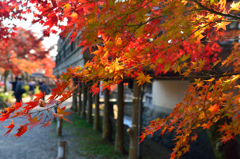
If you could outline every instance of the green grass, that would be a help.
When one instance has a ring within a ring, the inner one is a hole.
[[[11,93],[7,92],[5,93],[0,93],[0,101],[9,101],[13,98]]]
[[[79,145],[79,149],[82,153],[84,155],[92,156],[92,155],[102,157],[100,158],[109,159],[125,159],[128,157],[122,155],[115,152],[114,151],[114,144],[102,139],[102,133],[98,131],[94,131],[93,129],[93,125],[92,124],[88,124],[85,119],[80,118],[76,113],[74,113],[70,115],[70,119],[72,123],[64,122],[63,123],[63,128],[68,131],[72,131],[74,135],[79,136],[80,134],[82,139],[78,141],[80,146]]]

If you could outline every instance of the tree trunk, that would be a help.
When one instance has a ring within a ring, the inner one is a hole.
[[[95,94],[95,110],[94,121],[94,125],[93,129],[97,131],[101,130],[100,129],[100,123],[99,108],[99,93],[97,94]]]
[[[110,135],[110,116],[109,112],[110,114],[109,105],[109,91],[110,90],[106,89],[104,91],[104,108],[103,121],[103,125],[102,138],[105,139],[109,140],[111,138]]]
[[[81,114],[82,106],[82,96],[81,98],[82,94],[82,84],[80,80],[79,81],[79,88],[78,86],[79,89],[78,94],[79,92],[78,99],[79,97],[78,104],[78,111],[77,111],[79,115]]]
[[[73,94],[72,108],[72,110],[77,111],[77,89],[74,89]],[[77,86],[78,82],[77,83],[77,78],[73,78],[73,85],[76,86]]]
[[[219,138],[223,137],[221,136],[223,135],[219,132],[221,131],[216,131],[219,129],[219,125],[225,124],[223,123],[226,122],[227,119],[225,118],[223,119],[221,119],[216,123],[210,127],[211,128],[207,130],[208,134],[213,150],[214,154],[216,159],[239,159],[240,157],[239,157],[237,149],[238,145],[237,141],[233,139],[225,143],[220,142]]]
[[[88,99],[88,105],[87,118],[87,123],[92,124],[92,93],[90,92],[90,88],[89,86]]]
[[[5,92],[9,91],[7,89],[7,80],[9,73],[9,69],[7,72],[5,69],[4,76],[4,92]]]
[[[83,97],[84,95],[83,100],[81,113],[81,117],[83,118],[86,118],[86,110],[87,96],[87,87],[83,85],[81,86],[85,87],[83,89]]]
[[[129,159],[137,159],[138,147],[138,124],[139,102],[139,97],[141,90],[141,86],[136,86],[138,85],[135,80],[133,89],[134,97],[132,105],[132,124],[131,128],[128,128],[127,131],[130,137],[129,155]]]
[[[117,102],[118,108],[118,113],[116,127],[116,132],[115,147],[115,151],[119,153],[124,154],[124,126],[123,122],[124,110],[124,99],[123,94],[124,96],[123,85],[123,81],[119,83],[118,86]]]

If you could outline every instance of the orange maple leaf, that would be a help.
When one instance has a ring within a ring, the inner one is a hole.
[[[226,143],[228,141],[232,139],[233,139],[235,138],[231,135],[228,135],[224,136],[220,138],[222,140],[220,141]]]
[[[8,136],[10,132],[11,132],[15,125],[14,126],[14,122],[11,118],[12,122],[9,124],[11,125],[5,126],[4,127],[9,129],[4,136],[7,135]]]
[[[29,130],[30,130],[36,126],[40,124],[42,117],[39,119],[35,116],[35,117],[28,120],[31,122],[27,124],[30,125]]]
[[[100,90],[99,86],[98,88],[98,83],[99,82],[95,83],[91,86],[91,88],[90,92],[93,92],[92,96],[94,96],[94,94],[98,94]]]
[[[203,129],[207,129],[205,128],[209,129],[211,125],[212,127],[213,123],[209,122],[207,123],[202,124]]]
[[[220,109],[218,105],[217,107],[217,104],[212,105],[214,106],[209,106],[211,107],[207,110],[211,111],[211,113],[214,113],[219,111]]]
[[[69,121],[67,118],[63,117],[66,116],[74,112],[64,112],[64,111],[66,107],[66,106],[62,108],[60,108],[60,105],[57,109],[57,113],[53,113],[54,116],[59,118],[62,119],[60,118],[64,119],[64,120],[69,122],[71,123],[73,122]]]

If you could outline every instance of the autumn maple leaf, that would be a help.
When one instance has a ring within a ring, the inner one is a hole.
[[[226,143],[228,141],[232,139],[233,139],[235,138],[231,135],[228,135],[224,136],[220,138],[222,140],[220,141]]]
[[[57,117],[61,118],[71,123],[71,120],[70,122],[67,118],[63,117],[66,116],[74,112],[64,112],[64,111],[66,107],[66,106],[62,108],[60,108],[60,105],[57,110],[57,113],[53,113],[54,116]]]
[[[25,103],[26,104],[28,105],[22,108],[25,108],[27,113],[38,105],[38,103],[34,101],[29,102]]]
[[[203,124],[202,125],[203,129],[209,129],[211,125],[214,125],[211,123],[207,123],[209,124],[205,123]]]
[[[95,96],[93,95],[99,93],[100,89],[98,86],[98,82],[96,83],[95,83],[91,86],[91,90],[89,91],[93,92],[92,96]]]
[[[232,22],[222,22],[220,23],[219,23],[216,25],[217,29],[218,30],[222,28],[224,30],[226,30],[226,26]]]
[[[38,100],[43,99],[44,95],[40,90],[40,93],[36,94],[33,95],[37,97],[33,100]]]
[[[48,121],[48,122],[42,125],[41,127],[46,127],[50,125],[51,123],[51,121]]]
[[[240,10],[240,2],[235,3],[234,1],[230,6],[231,6],[231,10]]]
[[[35,116],[35,117],[28,120],[31,122],[27,124],[30,125],[29,130],[30,130],[36,126],[40,124],[42,117],[39,119]]]
[[[27,130],[27,125],[20,125],[20,128],[16,130],[19,131],[13,136],[16,136],[18,138],[24,134]]]
[[[14,106],[16,111],[17,110],[22,106],[22,101],[18,102],[16,102]]]
[[[56,88],[52,89],[52,92],[58,94],[56,95],[61,95],[63,90],[65,89],[60,85],[60,84],[55,81],[54,81],[56,85]]]
[[[8,136],[10,132],[11,132],[15,125],[14,126],[14,122],[11,118],[12,122],[9,124],[11,125],[5,126],[4,127],[9,129],[4,136],[7,135]]]
[[[141,132],[143,134],[138,138],[141,138],[140,142],[139,143],[139,144],[145,139],[146,135],[145,133]]]
[[[140,72],[142,73],[138,73],[138,77],[136,77],[136,78],[138,85],[138,86],[143,84],[143,83],[147,82],[151,83],[150,79],[153,78],[148,75],[145,76],[144,73]]]
[[[220,108],[221,107],[217,106],[217,104],[212,105],[214,106],[210,106],[210,108],[208,110],[212,113],[214,113],[219,112]]]

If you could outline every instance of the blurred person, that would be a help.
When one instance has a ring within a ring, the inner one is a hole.
[[[18,79],[17,75],[15,78],[15,81],[9,82],[12,84],[12,88],[13,94],[15,97],[15,92]]]
[[[15,91],[14,95],[15,93],[16,102],[18,102],[22,101],[22,94],[26,92],[23,87],[23,82],[22,84],[21,78],[18,78],[16,85]]]
[[[40,83],[40,88],[39,86],[40,91],[44,94],[43,101],[45,101],[45,96],[49,94],[50,94],[50,90],[48,86],[47,86],[45,81],[43,81],[41,85]]]
[[[34,81],[30,80],[29,83],[29,94],[32,101],[33,99],[34,92],[35,86],[34,85]]]

